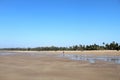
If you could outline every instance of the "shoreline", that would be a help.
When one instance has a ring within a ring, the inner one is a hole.
[[[46,53],[59,54],[63,53],[64,52],[64,54],[88,54],[101,55],[111,55],[115,56],[113,55],[120,56],[120,51],[112,50],[91,50],[79,51],[19,51],[5,50],[0,50],[0,52],[11,52],[24,53],[24,52],[27,53],[43,53],[41,52]]]

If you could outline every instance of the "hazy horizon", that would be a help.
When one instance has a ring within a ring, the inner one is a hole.
[[[120,1],[118,0],[0,0],[0,48],[19,47],[29,47],[50,46],[69,46],[79,44],[83,44],[83,45],[96,43],[97,44],[102,44],[102,42],[109,43],[113,41],[120,43],[120,37],[119,39],[120,29]]]

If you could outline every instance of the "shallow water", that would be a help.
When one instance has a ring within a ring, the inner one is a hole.
[[[0,52],[0,56],[5,56],[10,55],[14,55],[16,53],[4,52]]]
[[[86,54],[88,55],[84,54],[62,54],[59,56],[66,58],[74,60],[80,60],[87,61],[91,63],[96,63],[96,61],[101,61],[110,62],[118,64],[120,64],[120,56],[107,56],[109,55],[101,56],[96,56],[92,54]]]
[[[101,61],[110,62],[118,64],[120,64],[120,56],[110,56],[106,55],[102,56],[96,56],[92,54],[86,54],[88,55],[84,54],[54,54],[40,53],[14,53],[10,52],[12,53],[8,52],[0,52],[0,56],[9,56],[7,55],[11,56],[14,55],[27,56],[41,57],[46,56],[53,56],[57,57],[66,58],[73,60],[83,61],[87,61],[91,63],[96,63],[96,61]]]

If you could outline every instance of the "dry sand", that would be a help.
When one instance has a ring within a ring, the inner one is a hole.
[[[27,56],[16,55],[12,56],[0,56],[0,80],[120,80],[120,66],[119,64],[115,64],[106,62],[98,61],[97,63],[91,64],[85,61],[75,61],[62,58],[58,58],[50,56],[37,57]],[[120,52],[114,51],[86,51],[78,52],[80,51],[74,52],[68,51],[64,53],[78,54],[81,53],[81,54],[85,53],[88,54],[105,55],[119,55]],[[50,51],[48,52],[44,52],[43,53],[54,54],[63,53],[59,51],[56,52]],[[42,53],[42,52],[19,52],[15,51],[15,53]]]

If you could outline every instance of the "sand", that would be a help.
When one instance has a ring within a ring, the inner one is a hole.
[[[62,58],[51,56],[34,57],[32,56],[14,55],[12,56],[0,56],[0,80],[120,80],[120,66],[119,64],[115,64],[106,62],[99,61],[96,63],[92,64],[88,62],[84,61],[76,61]],[[71,51],[68,51],[64,53],[67,54],[81,54],[85,53],[88,54],[105,55],[119,55],[120,52],[114,51],[79,51],[75,52]],[[14,51],[14,53],[43,53],[54,54],[58,54],[63,53],[60,51],[56,51],[58,52],[53,51],[45,52],[47,51],[41,52],[27,52]]]

